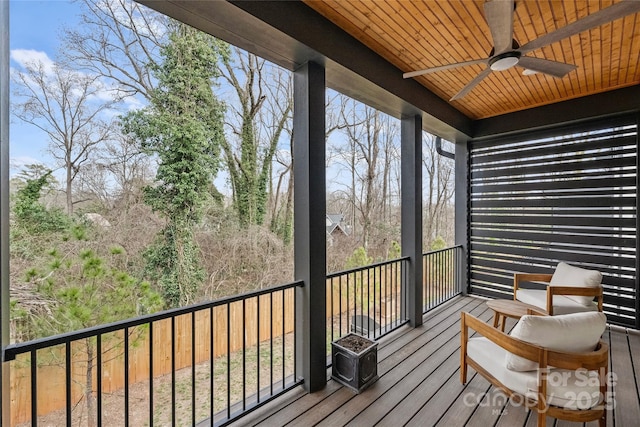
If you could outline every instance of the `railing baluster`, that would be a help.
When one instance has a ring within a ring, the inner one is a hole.
[[[368,316],[367,323],[368,337],[371,337],[371,333],[369,330],[372,325],[369,324],[369,318],[373,319],[373,327],[375,324],[376,302],[376,276],[377,268],[373,267],[373,312],[370,311]],[[374,327],[373,336],[376,337],[376,331]],[[369,304],[371,304],[371,296],[368,297]]]
[[[375,326],[376,312],[376,305],[378,308],[378,324],[380,325],[382,324],[381,313],[381,301],[377,305],[377,298],[381,293],[381,288],[376,294],[376,288],[381,285],[378,284],[382,273],[382,268],[381,266],[377,268],[378,273],[376,277],[376,269],[374,269],[374,308],[372,317],[374,321]],[[374,338],[378,334],[379,336],[380,332],[374,329]]]
[[[65,383],[66,405],[66,425],[69,427],[72,425],[72,406],[71,402],[72,398],[71,393],[71,387],[72,379],[71,381],[72,363],[71,346],[71,342],[67,342],[65,345]],[[91,396],[86,396],[87,400],[91,398]],[[91,413],[86,415],[91,416]],[[88,342],[87,345],[91,345]]]
[[[256,328],[256,354],[257,352],[256,361],[256,370],[257,374],[256,381],[256,388],[257,402],[260,403],[260,376],[261,372],[260,367],[261,349],[260,332],[260,318],[261,314],[260,305],[260,297],[258,295],[256,305],[256,317],[257,321]]]
[[[96,372],[97,380],[97,391],[96,389],[97,397],[97,426],[102,426],[102,334],[98,334],[96,337],[97,374]],[[152,427],[152,424],[149,426]]]
[[[196,425],[196,334],[196,321],[195,316],[196,312],[192,312],[191,315],[191,368],[192,366],[191,373],[192,377],[191,386],[191,399],[192,421],[192,425]]]
[[[171,378],[171,422],[172,426],[176,426],[176,360],[175,362],[176,357],[175,332],[175,317],[171,317]]]
[[[333,282],[334,284],[333,277],[330,281],[329,289],[330,293],[330,341],[334,341],[334,328],[335,330],[334,323],[334,287]]]
[[[439,295],[438,294],[438,289],[434,280],[433,276],[434,272],[433,273],[435,263],[434,256],[430,256],[432,257],[429,257],[429,286],[432,288],[433,292],[433,297],[430,306],[431,309],[435,303],[436,304],[438,300]]]
[[[394,307],[395,299],[393,294],[394,290],[395,277],[397,269],[397,264],[391,264],[389,279],[387,285],[386,291],[387,295],[387,300],[385,308],[387,314],[387,318],[385,330],[385,334],[389,331],[389,327],[391,327],[395,321],[394,311]]]
[[[209,392],[210,404],[210,409],[209,413],[211,426],[215,425],[215,421],[214,417],[215,411],[215,401],[214,397],[215,393],[214,370],[215,357],[214,336],[214,307],[209,307],[210,326],[209,349],[210,355],[209,378],[210,394]]]
[[[231,419],[231,318],[230,313],[231,309],[231,305],[227,303],[227,345],[226,352],[227,362],[226,366],[227,372],[227,419]]]
[[[350,274],[346,274],[346,282],[347,280],[346,287],[347,285],[346,294],[346,314],[345,325],[346,329],[345,333],[349,333],[349,327],[350,321],[349,317],[350,309],[350,297],[349,293],[350,289]],[[342,317],[342,312],[341,314],[341,319]]]
[[[153,427],[154,423],[154,389],[153,385],[154,373],[154,351],[153,344],[154,340],[153,329],[154,323],[149,321],[149,426]]]
[[[125,426],[129,426],[129,361],[129,328],[125,328],[124,333],[124,406],[124,416]]]
[[[441,253],[442,263],[440,267],[440,278],[442,283],[442,287],[443,301],[445,301],[449,296],[448,289],[446,281],[446,269],[448,258],[448,253],[449,252],[445,251]]]
[[[425,307],[425,311],[431,308],[433,298],[433,294],[429,279],[429,263],[430,259],[428,255],[423,258],[423,269],[424,267],[423,274],[423,278],[425,293],[427,297]]]
[[[38,418],[37,409],[37,350],[33,350],[30,352],[31,356],[30,364],[31,368],[31,423],[32,427],[37,427]]]
[[[331,278],[337,282],[338,301],[337,316],[336,335],[333,340],[338,339],[343,335],[343,323],[342,314],[344,309],[343,304],[343,282],[342,277]]]
[[[285,298],[286,292],[284,289],[282,292],[282,305],[283,309],[281,310],[282,314],[282,388],[283,390],[287,387],[285,382],[286,378],[286,335],[285,337],[286,329],[286,313],[285,306],[286,308]],[[295,372],[295,366],[294,369]]]
[[[397,309],[396,305],[397,301],[396,295],[397,289],[397,284],[398,266],[396,263],[393,267],[393,275],[391,281],[391,315],[393,320],[393,324],[395,324],[397,317]]]
[[[295,322],[295,314],[297,311],[297,298],[295,298],[295,291],[294,289],[293,302],[293,311],[294,315],[293,324],[293,359],[294,357],[293,366],[293,382],[295,383],[297,379],[296,375],[295,368],[297,365],[297,352],[295,351],[297,339],[297,330]]]
[[[242,407],[244,412],[246,409],[246,350],[247,352],[246,343],[246,300],[243,300],[242,303]]]
[[[270,299],[270,394],[273,395],[273,389],[274,381],[273,374],[274,368],[273,364],[274,360],[273,354],[274,354],[273,350],[274,344],[274,335],[273,322],[274,318],[273,313],[273,293],[269,293]]]

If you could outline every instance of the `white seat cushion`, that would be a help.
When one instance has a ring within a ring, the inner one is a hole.
[[[580,312],[598,311],[596,303],[592,301],[589,305],[584,305],[566,296],[560,295],[554,295],[553,300],[553,311],[554,315],[566,314]],[[547,294],[547,290],[529,289],[523,289],[521,288],[517,290],[516,297],[518,301],[539,307],[546,311],[547,308],[547,301],[546,303]]]
[[[585,269],[569,265],[561,261],[557,266],[550,282],[549,286],[589,287],[590,288],[594,288],[600,286],[602,281],[602,275],[599,271]],[[565,297],[585,306],[588,306],[592,304],[594,298],[587,296],[574,296],[570,295]]]
[[[598,376],[597,371],[572,371],[561,369],[551,369],[547,379],[547,402],[551,405],[571,409],[588,409],[597,405],[600,401],[600,394]],[[532,400],[537,401],[538,379],[537,371],[519,372],[508,370],[503,362],[508,352],[496,344],[483,337],[468,339],[467,355],[481,366],[490,374],[509,389]]]
[[[593,351],[596,347],[606,326],[606,318],[605,313],[597,312],[577,313],[554,316],[540,316],[528,315],[522,316],[509,335],[513,337],[532,344],[552,350],[561,352],[582,353]],[[538,368],[538,364],[525,358],[508,353],[505,359],[505,366],[511,370],[521,371],[534,370]]]

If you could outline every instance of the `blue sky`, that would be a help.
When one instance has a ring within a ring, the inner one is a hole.
[[[10,46],[12,54],[11,68],[20,70],[20,63],[15,60],[19,55],[24,60],[31,58],[47,58],[54,61],[60,45],[60,34],[63,27],[72,27],[79,22],[80,3],[64,0],[10,0]],[[11,176],[17,174],[24,165],[35,163],[43,163],[52,170],[55,166],[46,150],[48,140],[48,136],[34,126],[23,122],[12,115],[11,119],[10,138]],[[329,183],[341,180],[340,170],[335,170],[333,162],[329,168],[328,179]],[[216,179],[216,184],[221,192],[226,185],[226,177],[222,171]],[[330,141],[342,140],[342,135],[336,133],[331,136]],[[56,174],[58,178],[62,178],[60,169]]]
[[[61,44],[60,39],[63,27],[73,27],[80,22],[79,16],[82,8],[81,3],[65,0],[10,0],[10,36],[11,64],[12,72],[22,69],[22,64],[35,60],[43,60],[45,64],[51,64],[55,59]],[[48,142],[48,136],[33,125],[23,122],[18,118],[12,115],[11,119],[10,138],[11,176],[16,175],[26,165],[36,163],[42,163],[52,170],[56,167],[54,161],[47,152]],[[225,172],[221,170],[216,179],[216,185],[222,193],[227,185]],[[135,100],[129,99],[125,100],[126,108],[137,108],[141,104]],[[53,172],[59,179],[63,178],[61,168]],[[223,96],[225,91],[221,88],[219,93]]]
[[[34,0],[12,0],[9,5],[10,9],[10,47],[11,51],[20,50],[26,50],[45,53],[51,60],[55,57],[59,44],[59,32],[64,25],[73,26],[77,20],[78,4],[69,1],[55,0],[38,1]],[[42,162],[52,166],[46,152],[47,138],[45,134],[31,125],[23,123],[15,117],[11,117],[10,138],[10,153],[12,161],[12,174],[18,173],[21,165],[37,162]],[[12,69],[19,65],[13,60],[11,64]]]

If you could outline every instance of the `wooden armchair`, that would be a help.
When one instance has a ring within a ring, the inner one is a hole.
[[[563,263],[559,263],[554,274],[536,274],[518,273],[514,274],[513,299],[542,308],[550,315],[603,310],[603,289],[601,284],[602,276],[599,272],[576,267]],[[544,282],[548,284],[545,289],[526,289],[520,285],[526,282]]]
[[[577,334],[586,333],[594,349],[590,351],[560,351],[532,343],[527,340],[508,335],[467,313],[462,312],[461,317],[461,364],[460,379],[464,385],[467,381],[467,366],[470,366],[491,383],[505,393],[512,404],[522,404],[538,412],[537,426],[546,427],[546,416],[568,421],[585,422],[598,420],[600,427],[606,427],[608,366],[608,346],[598,338],[605,326],[606,319],[593,319],[599,316],[604,317],[603,313],[584,313],[552,317],[546,316],[524,316],[521,320],[534,317],[540,319],[556,332],[565,326],[554,324],[553,320],[575,316],[579,318],[567,323],[577,325]],[[519,366],[509,366],[508,357],[521,357],[525,363],[532,363],[534,370],[513,370]],[[470,339],[470,329],[480,335]],[[562,336],[553,344],[557,347],[563,340]],[[588,316],[587,325],[579,326]],[[560,333],[572,335],[569,330]]]

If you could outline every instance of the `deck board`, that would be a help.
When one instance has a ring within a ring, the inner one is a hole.
[[[636,378],[632,375],[626,375],[620,373],[633,373],[632,353],[631,353],[627,334],[610,331],[609,337],[610,343],[610,352],[611,370],[615,375],[613,387],[613,392],[616,404],[614,410],[614,418],[616,426],[637,426],[640,419],[640,407],[638,403],[637,387]]]
[[[300,387],[236,421],[232,426],[365,426],[473,426],[524,427],[536,425],[537,415],[523,407],[507,403],[486,380],[469,368],[467,385],[462,386],[459,377],[459,327],[460,311],[467,311],[487,322],[491,320],[493,312],[487,308],[484,300],[470,297],[460,297],[424,317],[424,325],[418,328],[405,327],[380,340],[378,355],[378,368],[379,380],[359,395],[329,379],[325,389],[309,395]],[[608,328],[603,337],[610,345],[610,369],[617,374],[617,382],[613,390],[617,408],[609,412],[607,425],[613,427],[636,426],[640,417],[640,386],[635,373],[640,371],[640,334],[627,332],[618,328]],[[583,424],[563,422],[548,418],[548,425],[558,427],[583,426]],[[510,319],[506,327],[511,328],[516,323]],[[584,427],[592,427],[598,423],[586,423]]]

